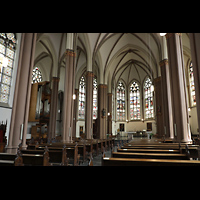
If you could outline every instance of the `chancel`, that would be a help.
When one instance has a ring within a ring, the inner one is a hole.
[[[0,33],[0,166],[110,166],[200,166],[199,134],[200,120],[200,37],[200,33]]]

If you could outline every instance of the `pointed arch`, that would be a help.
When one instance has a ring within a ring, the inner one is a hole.
[[[189,65],[189,70],[188,68],[189,72],[189,79],[190,93],[191,103],[191,107],[196,106],[196,98],[195,89],[194,78],[193,69],[192,60]]]
[[[126,120],[126,116],[125,112],[126,114],[125,109],[126,111],[125,104],[125,95],[126,87],[125,83],[121,80],[119,80],[116,88],[116,101],[117,99],[116,106],[116,117],[118,118],[115,118],[119,121],[124,121]]]
[[[154,105],[153,94],[154,88],[152,82],[152,80],[147,76],[144,80],[143,86],[144,90],[144,115],[145,119],[150,119],[154,118]]]
[[[134,80],[133,79],[129,85],[129,97],[130,113],[130,120],[140,120],[141,118],[141,87],[139,82],[135,79]]]

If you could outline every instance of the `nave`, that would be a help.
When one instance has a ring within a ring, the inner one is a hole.
[[[173,141],[166,141],[162,139],[154,138],[150,139],[146,137],[137,138],[135,137],[130,140],[125,137],[115,137],[115,138],[104,140],[78,141],[74,143],[45,143],[29,144],[27,149],[23,150],[20,144],[16,155],[13,153],[0,153],[0,166],[67,166],[105,166],[200,166],[199,145],[193,141],[193,144],[173,143]]]
[[[158,33],[0,33],[0,140],[1,164],[10,165],[74,166],[83,164],[98,165],[124,165],[126,159],[160,159],[159,163],[151,161],[144,161],[149,165],[154,163],[158,165],[168,159],[178,160],[195,161],[198,157],[198,146],[191,146],[195,137],[199,141],[200,113],[199,72],[200,34],[192,33],[168,33],[164,34]],[[152,144],[146,144],[147,138],[136,142],[135,137],[125,145],[116,140],[118,136],[135,136],[154,137],[150,140]],[[127,164],[134,165],[142,165],[143,160],[126,160]],[[165,143],[171,141],[170,145],[160,144],[165,137]],[[169,155],[165,155],[167,150],[173,150],[174,154],[170,151]],[[142,143],[143,146],[136,146],[135,142]],[[101,164],[101,154],[105,155]]]

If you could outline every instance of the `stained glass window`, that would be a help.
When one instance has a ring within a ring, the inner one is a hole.
[[[139,84],[135,81],[134,80],[130,86],[130,120],[139,120],[141,118],[140,113],[140,89]]]
[[[10,91],[12,77],[14,58],[16,46],[16,42],[17,42],[15,33],[0,33],[0,102],[3,103],[8,103],[9,99]],[[3,66],[5,61],[6,65],[5,63],[6,66]]]
[[[117,97],[116,95],[117,101],[117,120],[121,121],[125,121],[125,89],[124,85],[120,80],[117,86]]]
[[[93,79],[93,119],[97,119],[97,113],[98,109],[97,100],[97,79],[95,76]]]
[[[190,88],[191,102],[192,106],[195,106],[196,104],[196,97],[195,92],[194,77],[193,70],[192,61],[189,67],[189,76]]]
[[[32,74],[32,83],[37,83],[42,81],[43,80],[41,71],[40,70],[38,67],[34,67]]]
[[[82,76],[79,83],[79,119],[85,119],[85,97],[86,87],[85,78],[86,77]]]
[[[145,106],[145,119],[152,118],[154,117],[153,96],[153,87],[152,82],[150,78],[147,78],[144,84],[144,90]]]

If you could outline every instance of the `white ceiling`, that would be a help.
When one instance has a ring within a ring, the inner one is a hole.
[[[162,59],[162,47],[161,36],[157,33],[74,33],[74,47],[76,54],[76,59],[75,63],[76,67],[76,84],[82,74],[87,71],[93,71],[98,78],[98,83],[104,84],[108,84],[109,88],[121,78],[127,85],[134,79],[142,83],[147,75],[155,78],[160,76],[160,70],[159,63]],[[39,33],[37,40],[35,58],[35,65],[39,64],[44,68],[46,68],[46,72],[49,73],[47,77],[54,76],[60,76],[60,68],[65,68],[64,54],[66,45],[66,33]],[[182,34],[184,55],[190,56],[190,50],[188,34]]]

